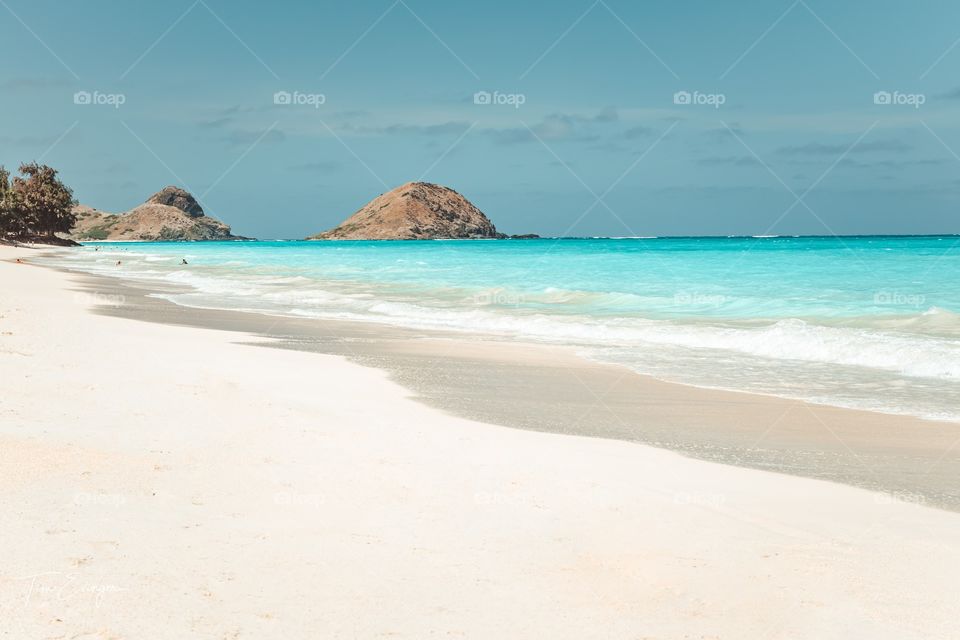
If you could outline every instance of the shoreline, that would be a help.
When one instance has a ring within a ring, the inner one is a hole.
[[[0,249],[0,371],[7,392],[0,400],[0,506],[8,515],[0,539],[9,559],[0,570],[0,615],[16,637],[154,638],[229,637],[420,638],[442,636],[473,638],[781,638],[821,640],[857,636],[901,640],[956,637],[957,514],[839,484],[707,462],[636,443],[501,427],[453,417],[422,404],[380,370],[350,362],[346,357],[281,348],[254,334],[139,321],[91,312],[95,300],[76,275],[4,261],[12,253]]]
[[[483,332],[492,339],[574,347],[582,357],[627,366],[642,375],[706,389],[733,391],[960,424],[955,377],[960,376],[960,356],[955,339],[960,317],[949,311],[957,302],[946,283],[921,298],[884,290],[869,297],[862,288],[878,288],[858,275],[830,285],[828,262],[850,260],[838,244],[821,252],[810,246],[813,283],[802,279],[787,293],[772,289],[776,270],[760,271],[756,287],[698,279],[692,272],[687,283],[656,277],[648,283],[640,272],[630,283],[619,283],[600,268],[595,285],[584,281],[568,289],[538,262],[550,246],[493,250],[465,242],[453,250],[417,249],[402,243],[326,250],[306,243],[268,243],[244,246],[222,244],[184,246],[178,243],[108,247],[98,256],[89,248],[45,259],[49,265],[107,276],[131,277],[147,288],[185,285],[168,298],[184,305],[282,315],[379,323],[457,337]],[[616,243],[587,244],[557,258],[556,271],[562,274],[578,261],[609,252],[612,261],[628,271],[633,252],[661,265],[655,255],[684,263],[688,249],[708,262],[721,259],[727,248],[747,256],[753,244],[708,243],[700,254],[696,244],[685,243],[656,252],[613,247]],[[911,263],[938,249],[938,242],[886,242],[863,245],[882,272],[890,266],[889,253],[903,251]],[[772,249],[774,262],[788,260],[794,249]],[[497,256],[515,256],[518,264],[497,267]],[[536,276],[525,284],[519,270],[521,264]],[[422,269],[436,262],[436,278]],[[473,260],[478,273],[461,271]],[[894,272],[876,276],[896,283]],[[191,267],[180,266],[181,258],[191,256]],[[674,263],[666,272],[693,266]],[[694,293],[694,288],[713,291],[710,295]],[[114,267],[112,260],[123,259],[123,267]]]
[[[185,307],[148,294],[162,291],[131,280],[65,270],[81,280],[83,292],[106,304],[96,305],[96,313],[137,320],[253,334],[266,339],[267,346],[343,356],[356,363],[381,369],[425,404],[462,418],[520,429],[621,440],[659,447],[702,460],[852,485],[885,494],[889,499],[960,511],[960,488],[952,479],[960,476],[960,423],[826,405],[768,395],[708,388],[660,380],[618,365],[587,359],[568,347],[503,340],[480,334],[453,334],[370,323],[268,315],[256,312]],[[125,300],[120,306],[110,300]]]

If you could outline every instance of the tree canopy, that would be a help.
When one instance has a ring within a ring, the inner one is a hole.
[[[76,222],[76,217],[72,210],[75,203],[72,192],[58,177],[57,171],[49,166],[36,163],[24,163],[19,168],[20,175],[11,179],[8,171],[0,166],[0,236],[25,237],[29,236],[52,237],[58,232],[69,232]]]

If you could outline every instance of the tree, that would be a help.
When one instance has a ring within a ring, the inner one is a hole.
[[[12,191],[10,187],[9,177],[9,172],[2,166],[0,166],[0,239],[8,235],[20,235],[26,230]]]
[[[11,200],[15,218],[19,218],[25,231],[52,238],[56,232],[69,232],[76,222],[76,216],[72,210],[75,203],[72,191],[59,180],[56,170],[48,166],[34,163],[20,165],[19,170],[23,177],[15,177],[12,184],[7,190],[12,196]]]

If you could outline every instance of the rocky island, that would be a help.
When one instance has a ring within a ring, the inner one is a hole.
[[[409,182],[373,199],[335,228],[309,237],[308,240],[410,240],[433,239],[497,239],[509,237],[497,231],[494,225],[478,208],[457,192],[447,187],[425,182]]]
[[[74,210],[78,220],[67,237],[74,240],[122,240],[126,241],[201,240],[239,240],[244,238],[233,235],[229,226],[214,218],[207,216],[198,202],[190,193],[178,187],[168,186],[163,189],[132,210],[118,214],[104,212],[87,206],[77,205]]]

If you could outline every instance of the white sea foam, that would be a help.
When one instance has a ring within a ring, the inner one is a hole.
[[[325,266],[323,280],[307,267],[264,265],[237,259],[210,264],[179,265],[179,257],[105,248],[62,259],[91,272],[164,282],[189,287],[189,292],[162,294],[174,302],[192,307],[230,308],[298,316],[377,322],[413,328],[490,333],[525,340],[578,345],[594,357],[623,363],[639,371],[682,382],[762,392],[842,405],[960,420],[960,314],[940,307],[911,308],[885,307],[856,316],[829,315],[830,301],[804,300],[805,317],[781,318],[782,300],[747,291],[734,298],[718,289],[677,290],[594,291],[556,286],[526,289],[385,282],[378,279],[404,269],[431,271],[436,265],[429,260],[398,258],[358,267],[348,261]],[[864,294],[867,309],[874,293]],[[660,315],[637,312],[653,308]],[[761,314],[769,308],[769,320]]]
[[[227,303],[224,297],[257,298],[265,310],[323,317],[344,316],[411,327],[468,331],[485,331],[518,338],[601,346],[634,346],[640,349],[654,345],[736,352],[776,360],[788,360],[847,365],[891,371],[905,376],[960,380],[960,345],[956,341],[897,331],[817,325],[801,319],[784,319],[757,326],[732,326],[719,322],[710,324],[630,317],[596,317],[535,312],[532,308],[517,308],[517,301],[598,309],[626,306],[650,299],[630,293],[581,291],[552,288],[526,295],[503,288],[480,289],[471,298],[446,307],[379,298],[368,292],[338,293],[306,277],[217,275],[186,268],[154,272],[130,270],[124,274],[158,278],[172,283],[190,285],[194,293],[172,295],[172,300],[202,306],[206,302]],[[900,327],[937,321],[956,325],[958,315],[942,309],[932,308],[896,321]],[[488,301],[496,302],[494,309],[484,303]]]
[[[493,332],[519,338],[602,346],[634,346],[638,349],[657,345],[736,352],[771,359],[848,365],[895,372],[905,376],[960,380],[960,347],[956,341],[911,333],[852,327],[822,326],[798,319],[786,319],[755,326],[732,326],[728,324],[683,323],[669,320],[619,317],[602,318],[574,315],[538,313],[529,308],[512,308],[511,292],[501,288],[481,290],[475,297],[481,304],[464,303],[442,307],[379,298],[368,292],[343,293],[309,283],[305,278],[278,278],[240,279],[216,277],[180,269],[164,275],[166,281],[194,286],[195,293],[173,295],[173,299],[189,304],[201,304],[212,295],[223,305],[222,295],[257,299],[265,309],[320,317],[343,316],[419,328]],[[571,303],[603,308],[637,300],[635,294],[584,292],[548,289],[534,297],[545,305]],[[955,324],[956,315],[943,310],[932,309],[899,321],[900,327],[934,320]],[[482,303],[489,300],[500,303],[494,309]]]

